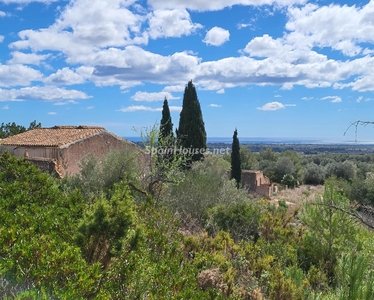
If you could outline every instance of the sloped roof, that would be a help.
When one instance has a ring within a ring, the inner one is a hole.
[[[38,128],[16,135],[6,138],[0,141],[0,145],[27,146],[35,146],[56,147],[68,144],[75,141],[86,138],[93,135],[103,132],[107,132],[103,127],[91,126],[84,126],[56,126],[49,128]]]

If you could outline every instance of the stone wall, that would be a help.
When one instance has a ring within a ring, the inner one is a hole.
[[[105,131],[84,139],[76,141],[70,144],[64,146],[60,149],[59,162],[64,176],[72,175],[79,172],[79,162],[85,157],[90,154],[93,154],[96,158],[101,158],[109,152],[113,150],[121,150],[127,148],[134,148],[138,146],[125,140],[111,133]]]
[[[250,192],[253,193],[260,195],[260,196],[269,197],[274,191],[273,192],[274,187],[271,183],[268,177],[264,176],[262,171],[246,170],[242,170],[242,186]]]
[[[59,170],[59,166],[56,160],[45,158],[35,158],[25,157],[24,159],[27,161],[31,162],[33,164],[43,172],[46,173],[48,173],[53,176],[59,178],[61,178],[61,174],[62,175]]]

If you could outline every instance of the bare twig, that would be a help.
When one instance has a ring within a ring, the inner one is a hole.
[[[354,127],[355,129],[355,142],[357,142],[357,140],[358,126],[362,126],[366,127],[368,125],[374,125],[374,121],[363,121],[357,120],[359,121],[352,122],[345,131],[344,133],[344,137],[348,131],[351,127]]]
[[[326,204],[322,203],[314,203],[317,205],[323,205],[334,209],[344,213],[352,217],[360,222],[364,225],[371,229],[374,229],[374,223],[373,218],[374,214],[374,210],[372,207],[368,206],[361,206],[361,210],[362,209],[366,210],[371,216],[372,221],[367,220],[367,218],[363,217],[357,210],[353,209],[348,210],[339,206],[335,205],[330,202],[331,203]]]

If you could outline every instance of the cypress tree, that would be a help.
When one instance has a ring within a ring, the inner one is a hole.
[[[237,136],[237,129],[235,129],[233,137],[232,149],[231,156],[231,179],[235,179],[236,181],[237,187],[239,188],[241,184],[241,172],[242,174],[241,166],[240,147],[239,140]]]
[[[159,138],[159,142],[162,146],[164,144],[170,145],[173,141],[173,125],[170,113],[170,111],[166,97],[165,97],[163,105],[162,116],[162,118],[160,124]]]
[[[200,105],[197,95],[195,87],[191,79],[185,88],[183,100],[182,110],[180,114],[180,118],[178,131],[178,141],[180,145],[185,149],[189,150],[189,156],[192,161],[196,161],[201,160],[204,156],[202,149],[207,149],[206,140],[206,132]]]

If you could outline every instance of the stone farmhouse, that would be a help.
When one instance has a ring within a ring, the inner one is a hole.
[[[275,185],[271,183],[269,178],[264,175],[262,171],[246,170],[242,170],[242,183],[243,187],[249,191],[249,192],[257,194],[268,198],[272,195],[277,193],[278,191],[278,186]]]
[[[17,157],[23,157],[33,163],[42,170],[50,173],[58,177],[62,177],[75,174],[79,172],[79,162],[82,158],[91,153],[100,159],[111,150],[129,148],[136,149],[136,145],[114,134],[109,132],[102,127],[92,126],[55,126],[50,128],[38,128],[0,140],[0,153],[7,151],[11,154]]]

